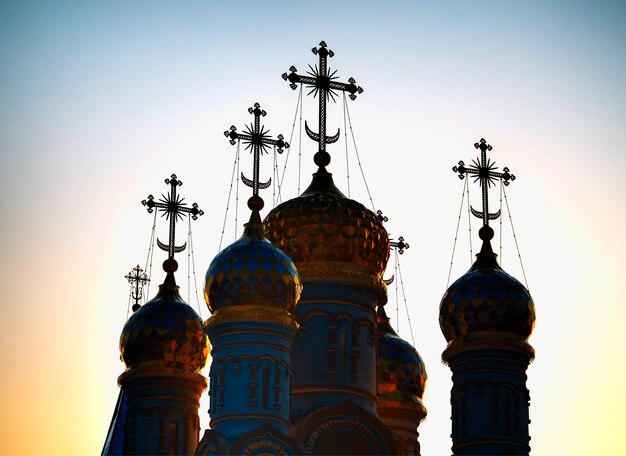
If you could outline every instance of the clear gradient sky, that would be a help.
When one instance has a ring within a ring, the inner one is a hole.
[[[472,144],[484,136],[494,147],[491,158],[518,176],[507,192],[528,281],[537,309],[537,324],[531,342],[538,354],[528,371],[533,455],[626,454],[625,278],[626,60],[626,6],[625,2],[537,1],[276,2],[116,1],[103,2],[9,1],[0,2],[0,117],[2,276],[3,301],[0,307],[0,387],[0,454],[95,454],[100,452],[118,393],[116,378],[125,369],[119,359],[118,338],[126,317],[129,288],[123,277],[137,263],[144,265],[152,220],[139,201],[168,190],[162,180],[174,172],[185,182],[180,192],[207,212],[194,225],[194,251],[199,279],[217,251],[235,151],[221,134],[232,124],[241,127],[251,119],[246,110],[257,100],[269,112],[263,123],[274,133],[290,134],[298,95],[280,77],[292,64],[302,71],[316,60],[309,50],[323,38],[337,55],[329,63],[343,80],[353,75],[366,91],[349,105],[353,129],[373,201],[390,219],[386,226],[393,236],[403,235],[412,246],[400,259],[417,349],[426,362],[429,378],[424,401],[430,413],[419,429],[424,456],[449,454],[451,374],[439,360],[446,343],[438,327],[438,306],[445,290],[462,186],[450,168],[461,159],[467,162],[477,154]],[[469,268],[467,217],[463,218],[452,278]],[[345,145],[329,146],[336,183],[346,193]],[[506,222],[502,260],[504,269],[523,280]],[[369,203],[354,157],[350,159],[351,197]],[[298,148],[294,146],[284,192],[289,198],[296,195]],[[302,174],[305,186],[312,171],[313,143],[304,138]],[[329,131],[344,127],[341,103],[329,110]],[[177,276],[184,298],[189,290],[185,255]],[[307,97],[303,117],[316,127],[316,102]],[[400,313],[400,334],[409,339],[407,317]],[[162,278],[158,258],[150,295]],[[250,156],[242,155],[242,169],[251,175]],[[239,224],[243,222],[247,193],[242,193]],[[206,396],[199,415],[207,426]],[[157,235],[166,238],[166,223],[159,223]],[[271,191],[265,191],[266,210],[271,208]],[[233,242],[232,217],[225,238]],[[479,206],[477,187],[473,187],[472,203]],[[201,303],[202,318],[210,317],[205,305]],[[269,163],[260,174],[269,178]],[[396,306],[392,287],[389,306]]]

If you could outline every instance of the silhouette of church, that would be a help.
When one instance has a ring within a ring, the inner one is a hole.
[[[226,132],[232,143],[242,141],[254,151],[254,178],[242,180],[254,190],[248,202],[250,217],[241,238],[220,252],[212,261],[205,276],[204,297],[212,315],[205,323],[179,294],[174,275],[176,269],[174,231],[177,217],[203,215],[196,205],[186,207],[175,192],[180,181],[174,176],[166,181],[171,187],[170,196],[158,202],[151,197],[144,201],[149,211],[162,210],[170,220],[170,245],[158,244],[169,253],[163,267],[167,275],[156,296],[133,313],[123,328],[120,340],[121,356],[127,368],[117,379],[121,390],[103,450],[103,455],[186,454],[208,455],[379,454],[420,454],[418,427],[427,413],[422,401],[428,374],[416,349],[394,332],[386,315],[387,289],[382,277],[390,254],[390,241],[381,216],[341,193],[326,168],[331,160],[325,146],[339,137],[326,135],[326,102],[343,90],[353,99],[363,91],[352,78],[341,84],[328,68],[326,59],[334,55],[323,42],[313,50],[320,62],[303,76],[293,67],[283,77],[295,89],[300,83],[312,89],[319,101],[319,132],[306,126],[306,133],[319,144],[314,158],[318,169],[304,193],[273,208],[262,222],[260,212],[264,204],[258,191],[268,185],[259,181],[259,155],[267,146],[288,147],[281,137],[270,139],[259,123],[265,113],[258,104],[249,110],[256,120],[244,133]],[[483,219],[482,248],[470,270],[449,287],[440,303],[440,326],[448,344],[441,358],[452,369],[452,450],[455,455],[530,453],[528,426],[529,393],[526,387],[526,370],[535,353],[527,341],[535,324],[534,304],[526,288],[500,268],[489,241],[494,237],[488,222],[499,214],[489,214],[487,187],[497,180],[507,183],[514,178],[506,168],[501,174],[485,156],[490,147],[483,139],[477,145],[482,159],[467,167],[461,162],[454,169],[462,179],[471,175],[482,183],[483,211],[471,210]],[[199,399],[208,386],[211,426],[200,436]],[[210,353],[211,359],[208,380],[201,373]]]

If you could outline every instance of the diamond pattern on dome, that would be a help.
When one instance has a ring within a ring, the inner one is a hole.
[[[245,235],[242,238],[222,251],[211,263],[205,277],[205,299],[212,313],[223,305],[236,302],[244,304],[245,298],[266,298],[289,311],[293,309],[299,297],[301,290],[301,285],[299,276],[293,261],[279,249],[267,240],[253,240]]]
[[[424,393],[427,375],[424,363],[414,347],[402,339],[393,332],[386,332],[378,336],[377,385],[378,400],[396,402],[406,404],[420,404]]]
[[[389,256],[389,241],[387,232],[374,213],[368,210],[361,204],[336,193],[329,192],[309,194],[305,194],[279,205],[270,212],[264,221],[266,237],[291,257],[296,264],[304,264],[322,261],[333,261],[350,262],[379,276],[384,270]]]
[[[458,337],[481,332],[503,332],[511,334],[525,341],[531,334],[535,320],[535,309],[531,296],[522,284],[498,267],[485,267],[483,268],[473,268],[449,287],[441,302],[440,309],[440,325],[446,339],[450,341]]]
[[[209,349],[208,339],[204,332],[201,319],[187,304],[178,301],[162,300],[157,297],[140,308],[137,312],[133,314],[124,327],[120,339],[120,345],[121,355],[128,368],[133,367],[143,362],[156,361],[162,361],[165,365],[197,371],[203,368],[207,360]]]

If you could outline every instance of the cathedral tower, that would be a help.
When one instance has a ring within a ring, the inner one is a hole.
[[[441,358],[452,370],[453,389],[451,393],[453,454],[458,455],[481,455],[529,454],[529,392],[526,386],[526,369],[534,357],[534,351],[527,341],[534,327],[535,317],[534,303],[528,291],[521,283],[500,268],[490,242],[495,234],[487,222],[500,216],[499,212],[489,214],[487,188],[498,178],[506,185],[515,178],[506,167],[499,174],[492,162],[486,160],[486,152],[492,148],[483,139],[474,146],[481,150],[481,159],[475,161],[476,166],[466,168],[462,161],[454,170],[463,178],[467,175],[476,175],[482,184],[483,212],[472,209],[473,214],[483,219],[483,226],[479,232],[483,247],[471,269],[449,287],[442,299],[440,307],[440,326],[448,344]]]
[[[377,324],[378,333],[377,342],[377,379],[378,413],[384,423],[395,434],[398,445],[398,453],[404,455],[420,455],[417,427],[426,417],[426,409],[422,403],[427,377],[426,369],[424,363],[414,347],[398,336],[391,326],[383,307],[378,307]]]
[[[212,347],[210,377],[210,401],[211,429],[206,432],[198,448],[198,454],[296,454],[300,452],[291,437],[290,407],[291,367],[290,348],[297,326],[292,314],[302,289],[299,275],[292,260],[265,237],[259,213],[264,204],[257,192],[262,185],[259,181],[259,158],[265,144],[274,144],[280,147],[289,147],[280,137],[276,142],[261,134],[260,117],[265,114],[258,103],[248,111],[256,117],[251,134],[237,133],[233,126],[227,134],[234,144],[237,138],[247,143],[254,150],[254,173],[252,181],[244,178],[244,183],[253,188],[253,195],[247,203],[252,212],[241,238],[218,254],[211,263],[206,274],[204,292],[207,305],[213,315],[205,324]]]
[[[307,134],[320,146],[314,160],[318,168],[310,185],[301,195],[274,208],[265,219],[266,236],[290,256],[296,264],[303,282],[303,292],[298,306],[294,314],[300,327],[291,347],[293,376],[291,406],[291,419],[294,424],[294,436],[306,454],[392,454],[396,452],[394,437],[377,415],[376,378],[376,307],[386,301],[386,287],[381,278],[389,256],[389,237],[378,216],[359,203],[344,196],[333,183],[332,175],[325,169],[331,159],[324,147],[338,139],[339,135],[326,136],[326,101],[341,91],[348,92],[353,100],[362,90],[351,77],[347,83],[338,82],[327,66],[327,59],[334,54],[322,43],[312,51],[319,57],[319,64],[309,76],[298,75],[294,67],[282,76],[295,89],[299,83],[311,87],[319,99],[319,132],[315,133],[306,125]]]
[[[157,210],[165,213],[170,221],[169,245],[159,242],[159,247],[168,252],[168,258],[163,264],[166,277],[156,296],[142,306],[137,305],[133,307],[134,312],[125,325],[120,336],[121,357],[128,369],[117,378],[121,389],[120,397],[103,452],[107,455],[184,454],[193,454],[197,446],[200,428],[198,413],[200,396],[207,385],[206,378],[199,373],[206,363],[209,349],[201,318],[180,296],[174,275],[178,265],[173,254],[185,249],[174,245],[176,221],[187,213],[194,219],[203,212],[195,204],[188,208],[176,194],[176,188],[183,183],[174,174],[165,182],[172,187],[170,194],[158,202],[150,195],[143,203],[150,211]]]

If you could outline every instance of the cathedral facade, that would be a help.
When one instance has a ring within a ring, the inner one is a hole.
[[[333,54],[323,42],[312,51],[320,58],[314,72],[301,76],[293,66],[283,77],[294,88],[301,84],[312,87],[319,100],[319,132],[306,131],[319,147],[314,159],[318,168],[308,188],[300,195],[271,209],[263,221],[259,215],[264,204],[259,194],[259,155],[267,144],[289,147],[281,138],[270,140],[259,126],[260,105],[249,109],[256,121],[246,133],[225,132],[232,142],[245,141],[254,151],[254,177],[243,181],[254,190],[248,202],[250,217],[241,238],[220,252],[208,266],[203,291],[211,316],[205,323],[180,297],[174,275],[177,268],[173,232],[180,207],[171,202],[145,204],[168,213],[170,220],[170,243],[164,267],[166,278],[155,298],[136,309],[122,330],[119,349],[127,370],[119,376],[120,395],[102,454],[292,455],[297,454],[353,455],[420,454],[418,427],[428,414],[422,402],[427,378],[425,365],[414,347],[395,333],[386,315],[387,289],[382,277],[389,259],[390,241],[381,216],[343,194],[333,183],[326,146],[337,139],[326,135],[326,103],[333,92],[345,91],[353,100],[362,90],[351,77],[346,84],[337,81],[325,63]],[[534,304],[525,287],[501,269],[489,243],[493,236],[486,214],[480,234],[483,244],[474,266],[445,292],[440,307],[440,326],[448,344],[442,358],[452,371],[452,450],[454,454],[529,454],[528,427],[529,396],[526,387],[526,369],[535,352],[527,342],[534,325]],[[207,389],[210,397],[210,428],[201,435],[198,414],[200,396]],[[498,178],[486,165],[476,168],[481,179]],[[211,352],[208,379],[201,374]],[[457,170],[462,178],[474,171],[470,167]],[[202,214],[196,207],[187,209],[194,217]]]

